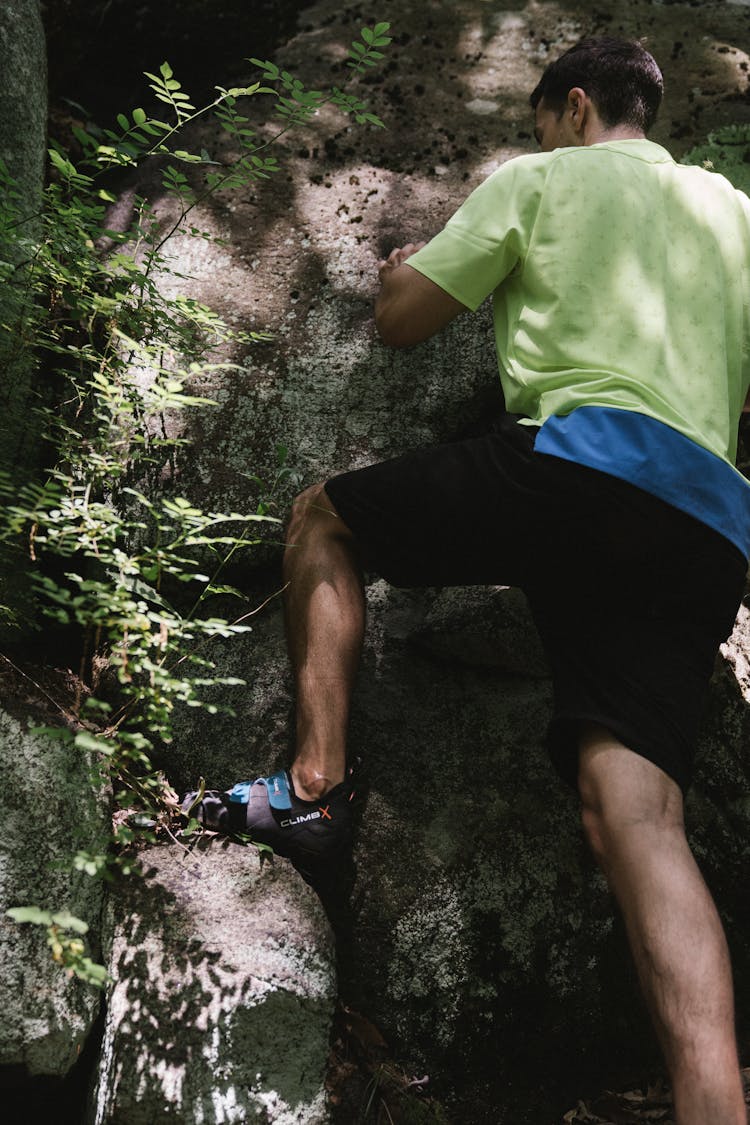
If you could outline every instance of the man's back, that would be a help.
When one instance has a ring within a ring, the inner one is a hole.
[[[721,176],[675,163],[665,149],[644,139],[616,141],[518,158],[503,166],[472,194],[441,234],[409,262],[462,300],[476,304],[493,289],[498,356],[508,408],[540,423],[586,405],[639,411],[670,426],[726,461],[734,462],[738,419],[750,380],[750,317],[745,295],[750,291],[750,202]]]
[[[541,416],[566,412],[583,402],[640,409],[672,426],[720,456],[734,461],[738,418],[747,392],[748,294],[750,263],[750,203],[721,176],[675,164],[663,148],[644,140],[628,140],[553,153],[523,270],[518,280],[525,305],[520,311],[512,350],[519,361],[538,358],[546,391],[541,402]],[[557,384],[562,375],[567,385],[558,392]],[[517,283],[513,277],[507,282],[511,294]]]

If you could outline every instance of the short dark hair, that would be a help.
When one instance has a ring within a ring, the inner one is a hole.
[[[547,66],[540,81],[530,96],[531,107],[535,109],[542,99],[549,108],[562,114],[570,89],[580,86],[592,100],[604,124],[611,127],[621,124],[628,124],[646,133],[654,123],[663,93],[663,76],[653,57],[640,43],[611,37],[585,38]]]

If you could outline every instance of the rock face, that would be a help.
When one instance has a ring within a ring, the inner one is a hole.
[[[602,1026],[601,1007],[608,995],[621,1006],[622,970],[614,974],[615,995],[601,983],[610,963],[626,955],[621,935],[613,936],[610,900],[582,847],[574,798],[561,787],[546,759],[542,738],[550,707],[550,688],[535,662],[537,640],[519,646],[534,674],[517,674],[519,652],[510,671],[495,662],[478,663],[477,652],[488,651],[508,618],[502,600],[509,594],[514,615],[519,610],[516,591],[482,591],[485,627],[476,622],[480,591],[464,591],[468,621],[475,612],[471,660],[462,661],[460,636],[447,659],[448,633],[438,658],[424,645],[437,620],[446,621],[447,591],[397,591],[378,581],[368,591],[370,625],[352,717],[350,747],[363,760],[367,800],[355,856],[358,870],[351,937],[343,938],[339,949],[344,997],[375,1020],[406,1065],[429,1074],[459,1122],[538,1121],[562,1106],[571,1086],[580,1089],[594,1043],[611,1030],[611,1019]],[[259,620],[255,633],[227,652],[213,654],[231,674],[246,674],[250,690],[234,692],[237,720],[191,714],[176,734],[181,756],[172,776],[189,778],[210,768],[210,783],[227,787],[238,777],[262,771],[286,758],[290,696],[280,611]],[[539,1053],[545,1053],[545,1082],[534,1093],[531,1070]],[[450,591],[450,616],[458,615],[462,592]],[[562,1035],[553,1053],[544,1037]]]
[[[627,1082],[658,1059],[637,995],[623,933],[581,840],[575,798],[554,778],[542,743],[551,697],[539,644],[518,594],[499,590],[397,591],[377,582],[368,587],[369,631],[352,717],[350,750],[365,761],[369,794],[359,839],[352,936],[341,948],[346,997],[377,1021],[399,1056],[430,1075],[458,1122],[519,1125],[557,1119],[587,1083]],[[324,112],[314,131],[286,141],[286,178],[203,208],[202,224],[229,242],[223,249],[175,237],[170,245],[177,265],[196,279],[192,290],[243,326],[274,329],[277,341],[239,357],[243,370],[201,386],[220,406],[186,423],[192,452],[180,471],[179,487],[207,503],[230,507],[254,502],[251,474],[273,478],[276,443],[284,444],[302,482],[482,427],[501,406],[487,314],[461,317],[436,339],[404,352],[387,351],[374,337],[371,315],[376,261],[395,245],[430,236],[497,163],[533,148],[527,97],[546,63],[586,33],[643,36],[664,67],[668,95],[653,137],[679,156],[715,125],[746,120],[749,9],[735,4],[584,3],[430,4],[383,0],[372,18],[391,20],[396,40],[384,70],[361,87],[389,128],[358,132]],[[189,785],[198,773],[219,787],[285,760],[290,743],[290,690],[278,607],[257,616],[253,635],[215,656],[226,673],[248,676],[249,690],[226,693],[239,719],[190,715],[182,725],[170,767],[175,784]],[[742,997],[750,964],[742,894],[750,811],[736,794],[748,790],[743,756],[748,706],[726,661],[717,680],[691,812],[694,842],[729,926]],[[315,87],[343,80],[345,48],[371,13],[321,0],[300,18],[300,33],[275,60]],[[253,573],[251,560],[235,576],[260,603],[279,580],[272,569]],[[222,142],[205,130],[198,139],[211,152]],[[282,512],[294,485],[276,496]],[[732,652],[745,651],[738,632]]]
[[[575,798],[558,782],[547,761],[542,739],[550,707],[550,688],[531,659],[537,642],[533,635],[514,646],[515,665],[503,667],[492,645],[509,617],[503,600],[510,595],[512,616],[520,615],[515,591],[398,591],[379,581],[369,588],[369,633],[353,710],[350,746],[363,760],[368,795],[356,851],[357,871],[352,932],[340,942],[342,988],[348,1001],[370,1015],[387,1035],[394,1050],[418,1072],[431,1074],[457,1122],[534,1122],[557,1119],[586,1086],[629,1081],[659,1060],[637,992],[622,929],[580,836]],[[747,692],[747,612],[743,612],[720,660],[700,754],[701,768],[688,808],[693,844],[730,929],[739,990],[741,1027],[745,1019],[741,1001],[750,972],[744,880],[748,825],[746,753],[750,712],[739,688]],[[248,690],[236,689],[231,700],[238,718],[192,714],[178,730],[174,776],[187,782],[203,770],[218,787],[275,766],[287,756],[290,692],[279,608],[265,611],[252,635],[213,655],[229,674],[249,677]],[[463,599],[472,634],[468,660],[461,659],[465,636],[449,632]],[[424,645],[438,621],[446,628],[438,656]],[[521,652],[530,664],[518,674]],[[496,659],[477,660],[483,650]]]
[[[110,833],[108,803],[91,783],[91,759],[80,750],[29,732],[25,723],[0,710],[0,769],[3,779],[0,813],[4,827],[0,841],[0,1006],[4,1016],[0,1028],[0,1076],[7,1085],[21,1079],[23,1075],[62,1077],[72,1068],[98,1015],[101,995],[75,978],[68,978],[51,959],[44,931],[33,925],[20,926],[5,916],[6,908],[31,905],[55,911],[66,909],[89,924],[93,958],[97,959],[103,896],[102,884],[72,870],[77,850],[105,851]]]
[[[40,224],[31,217],[38,211],[44,182],[47,105],[45,41],[38,0],[7,0],[0,9],[0,159],[20,189],[19,209],[26,218],[24,225],[16,230],[22,241],[15,245],[3,244],[2,259],[16,265],[31,258],[33,241],[39,234]],[[12,332],[0,332],[0,408],[4,417],[0,433],[0,470],[27,473],[38,468],[38,419],[29,408],[30,384],[36,360],[18,344],[24,333],[19,329],[27,317],[30,297],[26,287],[4,282],[0,290],[0,324],[12,326]],[[7,549],[0,548],[0,642],[4,645],[13,639],[13,629],[7,626],[8,608],[23,613],[28,597],[28,582],[7,561]]]
[[[192,1125],[223,1125],[256,1122],[266,1125],[321,1125],[328,1120],[323,1080],[335,991],[332,939],[317,898],[285,861],[278,858],[261,866],[255,849],[216,844],[190,857],[171,847],[152,848],[143,858],[151,873],[145,882],[135,881],[112,904],[114,922],[110,970],[115,982],[110,995],[92,1121],[97,1125],[149,1125],[166,1120]]]
[[[45,41],[38,0],[5,0],[0,15],[0,44],[3,60],[3,70],[0,88],[0,157],[12,175],[18,179],[28,194],[27,203],[31,211],[43,183],[46,155],[44,146],[47,110],[46,89],[46,58]]]
[[[0,158],[21,187],[23,213],[32,214],[37,210],[44,180],[47,103],[45,42],[38,0],[7,0],[0,12],[0,53],[3,63],[0,79]],[[24,465],[34,462],[33,448],[28,448],[29,413],[27,404],[31,366],[30,358],[19,354],[17,335],[4,333],[0,340],[0,366],[3,372],[2,406],[5,420],[0,437],[0,466],[17,463],[20,457]],[[0,312],[3,322],[15,322],[22,312],[25,295],[17,295],[11,285],[4,285],[0,303]],[[20,247],[13,260],[22,260],[29,256],[28,247]],[[34,223],[28,231],[32,239],[37,228]]]

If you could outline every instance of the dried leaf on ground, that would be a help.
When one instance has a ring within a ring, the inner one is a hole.
[[[563,1125],[674,1125],[671,1092],[664,1082],[657,1080],[654,1084],[649,1083],[645,1091],[637,1089],[619,1093],[608,1091],[587,1101],[579,1101],[577,1107],[563,1115]],[[746,1100],[750,1106],[750,1068],[745,1068],[742,1072]]]
[[[388,1045],[377,1027],[362,1014],[341,1003],[337,1014],[333,1046],[330,1056],[326,1084],[330,1101],[334,1109],[334,1120],[342,1125],[407,1125],[449,1125],[449,1119],[437,1101],[424,1095],[429,1083],[429,1075],[411,1075],[388,1056]]]

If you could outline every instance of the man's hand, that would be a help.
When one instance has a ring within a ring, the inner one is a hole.
[[[381,284],[384,282],[384,276],[387,272],[395,269],[413,254],[426,245],[425,241],[424,242],[408,243],[402,248],[396,248],[392,250],[387,259],[380,260],[378,263],[378,273]]]
[[[388,257],[378,262],[378,275],[382,286],[375,305],[376,326],[383,343],[395,347],[406,347],[420,342],[432,336],[463,311],[466,307],[417,270],[409,267],[407,259],[424,246],[424,242],[408,243],[403,247],[392,250]]]

